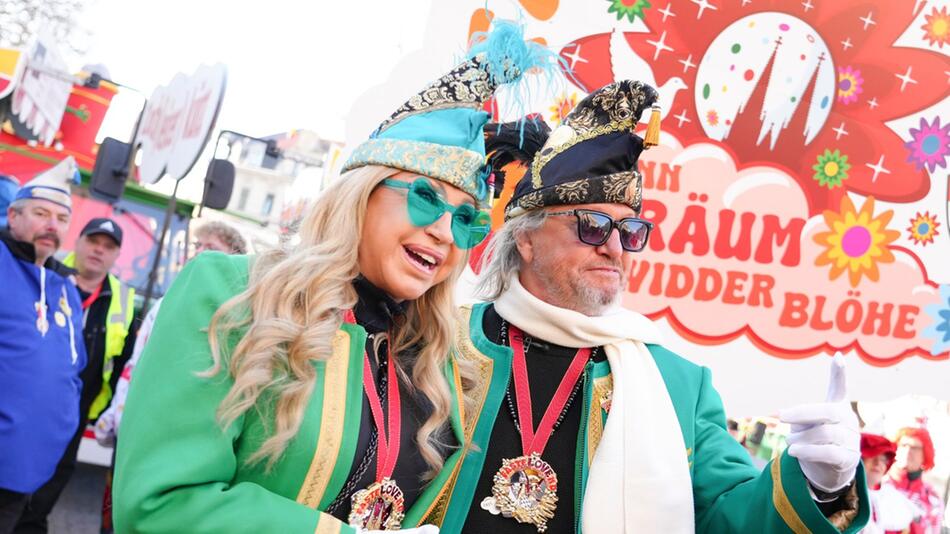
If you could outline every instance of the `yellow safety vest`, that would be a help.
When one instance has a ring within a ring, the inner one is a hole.
[[[113,359],[122,354],[133,316],[134,306],[134,289],[123,283],[116,277],[110,273],[108,278],[111,294],[111,298],[108,310],[105,334],[105,346],[102,375],[102,388],[93,401],[88,416],[89,420],[93,420],[108,406],[113,394],[110,383],[114,365]],[[66,266],[74,268],[75,256],[72,252],[62,261]]]

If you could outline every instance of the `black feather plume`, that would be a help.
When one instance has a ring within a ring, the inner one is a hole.
[[[495,175],[494,191],[496,198],[504,188],[504,167],[513,162],[519,162],[525,166],[529,165],[534,156],[543,146],[547,140],[551,130],[541,118],[533,117],[518,121],[503,123],[489,123],[484,126],[485,146],[488,162],[491,166]]]

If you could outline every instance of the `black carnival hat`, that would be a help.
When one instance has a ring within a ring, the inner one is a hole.
[[[642,198],[642,178],[636,167],[641,151],[658,143],[660,116],[656,89],[639,81],[622,80],[603,87],[590,94],[575,107],[562,124],[553,131],[542,149],[535,155],[528,172],[518,185],[506,209],[506,220],[546,206],[598,203],[622,203],[639,212]],[[644,139],[635,134],[634,130],[643,112],[651,106],[653,111]]]

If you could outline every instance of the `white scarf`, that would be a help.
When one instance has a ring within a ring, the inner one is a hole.
[[[692,486],[685,445],[677,417],[663,379],[645,343],[659,343],[661,334],[655,324],[644,316],[620,307],[614,307],[601,316],[591,317],[546,303],[528,292],[514,275],[508,289],[493,303],[499,315],[532,336],[563,346],[574,348],[603,346],[611,369],[613,388],[610,411],[602,437],[591,464],[583,504],[582,531],[593,534],[630,534],[636,532],[694,533]]]

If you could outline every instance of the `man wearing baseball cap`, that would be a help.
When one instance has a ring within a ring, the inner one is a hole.
[[[134,332],[130,332],[133,316],[134,290],[110,272],[119,256],[123,238],[122,228],[115,220],[108,218],[93,218],[84,225],[73,251],[62,262],[77,271],[75,278],[80,295],[83,324],[83,338],[89,362],[81,374],[83,384],[79,404],[80,425],[59,462],[54,475],[44,486],[35,492],[20,518],[15,532],[21,534],[48,531],[47,518],[75,469],[77,453],[87,422],[94,421],[110,402],[114,388],[113,375],[116,379],[134,344]]]

